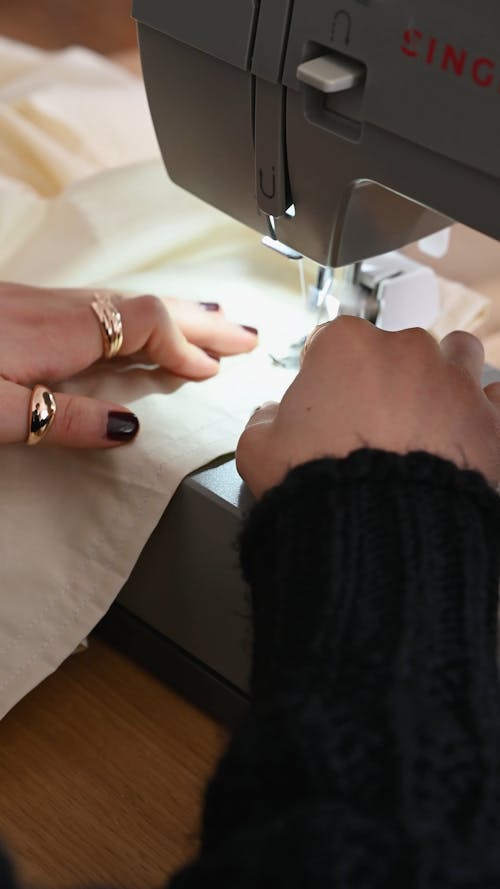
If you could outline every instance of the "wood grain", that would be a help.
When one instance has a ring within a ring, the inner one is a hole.
[[[73,44],[83,45],[105,54],[109,54],[125,50],[134,46],[136,42],[135,24],[131,18],[132,0],[42,0],[0,0],[0,34],[48,49],[57,49]]]
[[[196,850],[200,803],[205,782],[225,741],[224,730],[155,679],[98,640],[92,640],[89,652],[71,657],[61,669],[15,708],[0,725],[0,836],[13,853],[25,883],[45,889],[57,889],[79,885],[105,884],[130,889],[152,889]]]

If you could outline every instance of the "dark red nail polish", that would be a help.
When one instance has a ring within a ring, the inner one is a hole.
[[[133,440],[139,431],[139,420],[132,412],[126,412],[110,411],[108,415],[107,431],[106,435],[109,440],[125,442]]]
[[[203,349],[208,356],[210,358],[218,363],[220,363],[221,359],[220,356],[217,355],[211,351],[207,349]]]
[[[220,310],[220,306],[218,303],[212,302],[200,302],[199,305],[204,311],[211,312],[216,312]]]
[[[258,329],[255,328],[250,326],[245,325],[241,325],[242,328],[246,331],[256,336],[258,336]]]

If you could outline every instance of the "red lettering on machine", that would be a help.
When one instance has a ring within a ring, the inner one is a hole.
[[[401,51],[406,57],[423,61],[427,65],[434,65],[439,67],[442,72],[450,72],[458,77],[469,76],[478,87],[489,88],[495,85],[496,64],[492,59],[484,56],[474,56],[466,48],[459,48],[450,43],[443,43],[433,36],[428,37],[420,30],[416,28],[407,28],[404,33]]]

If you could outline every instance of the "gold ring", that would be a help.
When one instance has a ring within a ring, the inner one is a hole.
[[[123,327],[121,315],[114,304],[110,295],[106,293],[94,292],[94,299],[91,304],[91,308],[99,320],[103,343],[103,354],[106,359],[111,359],[117,356],[123,344]]]
[[[54,420],[56,412],[56,403],[52,392],[45,386],[41,384],[37,384],[32,391],[29,410],[28,421],[28,436],[26,441],[27,445],[36,445],[43,439],[49,430]]]

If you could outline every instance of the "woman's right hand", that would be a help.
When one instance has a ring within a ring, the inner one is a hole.
[[[238,470],[256,496],[281,482],[291,467],[322,457],[342,457],[359,448],[368,447],[404,454],[413,451],[426,451],[452,461],[459,466],[478,470],[494,485],[500,479],[500,382],[481,389],[484,354],[480,341],[469,333],[453,332],[439,344],[424,330],[414,329],[393,333],[381,331],[366,321],[344,316],[317,329],[309,339],[301,371],[279,404],[269,403],[254,413],[240,439],[237,451]]]

